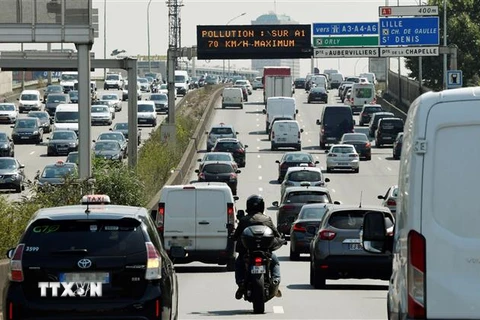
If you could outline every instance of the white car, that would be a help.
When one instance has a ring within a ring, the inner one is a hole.
[[[137,80],[140,86],[140,90],[143,92],[150,92],[150,85],[147,79],[145,78],[137,78]]]
[[[137,115],[138,119],[138,121],[137,119],[139,125],[150,124],[154,128],[157,124],[157,114],[155,108],[155,103],[152,101],[139,101],[137,105],[138,111]]]
[[[110,111],[108,106],[102,105],[95,105],[91,107],[91,121],[92,125],[95,124],[111,125],[113,121],[111,112]]]
[[[115,119],[115,109],[114,102],[111,100],[98,100],[94,102],[94,105],[103,105],[108,107],[112,115],[112,119]]]
[[[344,144],[336,144],[331,146],[330,150],[326,150],[327,156],[326,171],[329,173],[336,169],[341,169],[352,170],[356,173],[360,172],[359,171],[359,164],[360,160],[359,155],[355,149],[354,145]]]
[[[15,104],[13,103],[0,103],[0,121],[2,122],[15,123],[17,118],[18,118],[18,112]]]
[[[282,200],[286,189],[290,187],[301,186],[315,186],[324,187],[326,182],[330,182],[330,178],[325,178],[322,173],[321,168],[315,167],[310,167],[306,164],[303,164],[298,167],[289,167],[286,174],[284,179],[281,185],[281,198]]]
[[[244,85],[248,88],[247,89],[249,95],[252,94],[253,87],[250,82],[249,80],[236,80],[234,84],[235,85]]]
[[[115,111],[116,112],[118,112],[122,110],[122,101],[120,97],[116,94],[115,94],[110,93],[101,95],[100,100],[105,100],[112,101]]]
[[[168,84],[161,84],[159,88],[158,93],[162,93],[167,94],[168,97]],[[175,99],[177,99],[177,92],[175,89],[174,92]]]

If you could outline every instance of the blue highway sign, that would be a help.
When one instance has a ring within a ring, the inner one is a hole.
[[[380,42],[380,46],[414,46],[435,45],[439,45],[439,17],[416,17],[414,18],[380,18],[379,21],[380,28],[379,32]]]
[[[447,73],[447,88],[449,89],[462,87],[463,85],[463,72],[460,70],[448,70]]]
[[[378,22],[361,22],[359,23],[313,23],[313,36],[320,35],[379,35]]]

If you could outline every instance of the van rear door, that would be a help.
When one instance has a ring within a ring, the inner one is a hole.
[[[165,248],[169,250],[171,246],[181,246],[188,250],[195,250],[195,222],[196,200],[196,189],[193,187],[185,187],[181,189],[169,189],[164,204],[165,208],[164,215],[164,240]]]
[[[225,250],[227,246],[228,233],[227,224],[227,204],[228,200],[225,195],[225,190],[209,188],[210,189],[203,189],[199,188],[197,191],[197,196],[196,203],[197,213],[195,218],[196,238],[196,250]]]
[[[427,145],[415,140],[415,148],[426,150],[423,159],[422,202],[418,204],[421,208],[421,233],[426,239],[426,258],[423,278],[426,279],[426,313],[428,318],[437,319],[480,319],[480,301],[479,297],[480,279],[480,209],[476,200],[479,194],[478,183],[480,179],[478,164],[480,157],[480,149],[477,143],[468,143],[480,139],[480,100],[450,101],[433,105],[429,112],[425,129]],[[416,254],[423,255],[419,248],[410,248]]]

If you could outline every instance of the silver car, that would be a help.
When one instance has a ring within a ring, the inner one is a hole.
[[[354,146],[349,144],[339,144],[335,145],[332,145],[330,149],[326,151],[327,155],[326,171],[329,173],[336,169],[343,169],[352,170],[356,173],[360,172],[359,171],[359,166],[360,160],[359,155],[356,150]]]
[[[377,199],[383,200],[382,202],[382,206],[389,208],[390,211],[395,215],[396,211],[396,207],[398,194],[398,187],[399,186],[396,185],[389,187],[385,195],[378,195]]]
[[[122,101],[120,97],[116,94],[112,94],[108,93],[110,94],[103,94],[100,98],[100,100],[106,101],[104,100],[110,101],[112,102],[114,109],[115,112],[118,112],[122,110]]]
[[[377,254],[369,253],[363,249],[360,238],[360,233],[364,215],[369,212],[380,212],[384,214],[387,234],[393,234],[394,218],[391,212],[386,207],[347,206],[329,206],[320,225],[319,230],[310,245],[310,284],[317,289],[325,289],[326,279],[343,279],[347,278],[364,279],[374,279],[389,280],[392,270],[392,257],[391,253]]]
[[[326,182],[330,182],[330,178],[324,178],[321,169],[317,167],[310,167],[306,165],[302,165],[298,167],[292,167],[288,168],[287,172],[283,181],[281,185],[281,200],[283,197],[286,189],[290,187],[299,186],[305,185],[307,182],[309,186],[317,186],[324,187]]]
[[[210,151],[216,143],[217,139],[224,138],[237,138],[238,131],[237,133],[232,125],[227,125],[223,123],[218,124],[220,125],[213,125],[210,131],[205,133],[208,135],[207,142],[207,152],[211,152]]]

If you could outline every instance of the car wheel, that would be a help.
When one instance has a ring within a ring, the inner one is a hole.
[[[371,155],[370,155],[366,157],[366,161],[367,159],[368,161],[371,160]]]
[[[360,121],[359,124],[359,126],[363,126],[364,124],[364,123]]]
[[[293,251],[292,248],[292,242],[290,245],[290,250],[289,259],[292,261],[296,261],[300,260],[300,254]]]
[[[326,144],[321,142],[320,143],[320,149],[324,150],[325,148],[326,150]]]
[[[21,184],[19,185],[15,188],[15,192],[17,193],[21,193],[22,191],[22,185]]]
[[[272,142],[271,147],[271,151],[275,151],[276,149],[276,147]]]
[[[359,173],[359,168],[357,168],[355,169],[354,170],[355,173]]]
[[[333,170],[331,168],[327,167],[326,170],[327,173],[331,173]]]
[[[324,289],[326,285],[326,280],[325,276],[320,270],[316,270],[315,265],[313,265],[313,285],[315,289]]]

